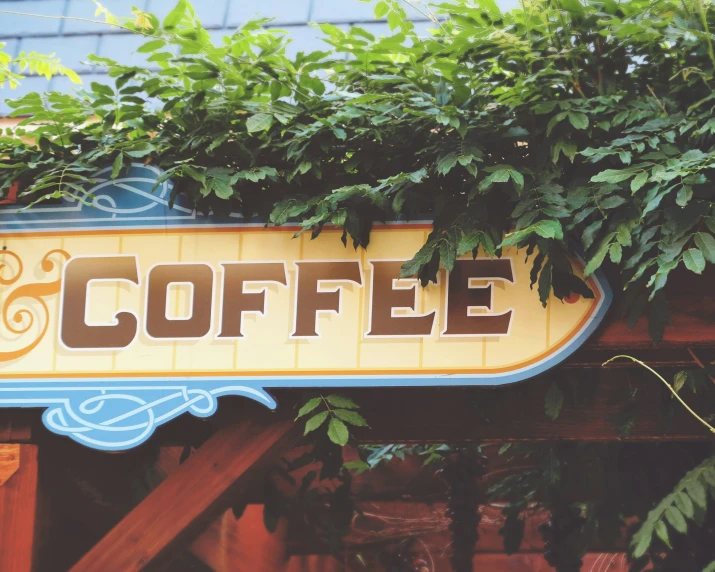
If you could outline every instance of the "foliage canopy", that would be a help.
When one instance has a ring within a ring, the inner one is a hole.
[[[188,195],[201,211],[238,211],[279,225],[293,219],[316,237],[324,225],[338,225],[355,246],[368,246],[370,227],[379,221],[417,217],[434,219],[434,229],[425,245],[403,269],[404,276],[418,273],[423,282],[434,280],[440,265],[450,270],[457,256],[481,250],[492,257],[504,246],[517,244],[534,254],[532,277],[544,304],[551,290],[560,299],[572,291],[590,294],[572,270],[566,254],[584,252],[587,275],[607,263],[619,267],[628,317],[633,323],[647,308],[656,339],[668,317],[662,290],[671,272],[680,265],[698,274],[715,261],[713,196],[715,115],[713,90],[715,9],[701,1],[641,0],[623,1],[525,0],[521,9],[502,14],[492,0],[458,0],[419,4],[436,29],[421,42],[398,0],[377,1],[375,15],[387,18],[392,35],[379,38],[356,26],[347,31],[323,23],[327,51],[286,56],[287,36],[260,20],[248,22],[216,46],[184,0],[162,22],[146,12],[120,24],[148,37],[141,50],[158,71],[126,66],[92,56],[115,80],[114,87],[94,83],[81,95],[31,94],[11,102],[15,115],[28,117],[0,140],[0,189],[6,192],[16,180],[30,201],[69,195],[83,201],[84,187],[99,168],[114,164],[113,177],[134,160],[153,162],[175,182],[173,192]]]

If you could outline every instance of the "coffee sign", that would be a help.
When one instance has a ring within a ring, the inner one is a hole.
[[[607,285],[599,276],[588,278],[594,297],[552,301],[544,309],[532,289],[524,253],[508,248],[499,259],[465,257],[456,261],[453,272],[440,271],[438,283],[422,288],[414,278],[399,278],[400,267],[423,245],[431,227],[426,224],[390,224],[375,227],[368,250],[345,248],[339,239],[340,230],[326,229],[316,241],[306,234],[294,239],[295,227],[268,228],[234,217],[227,220],[198,215],[187,204],[168,209],[169,183],[151,193],[158,172],[138,164],[125,178],[109,182],[107,172],[100,173],[98,186],[90,191],[93,208],[81,203],[41,206],[25,211],[1,210],[0,294],[2,298],[0,361],[0,407],[47,407],[43,420],[50,429],[98,449],[125,449],[141,443],[161,424],[187,411],[203,417],[214,413],[219,395],[244,395],[273,408],[276,404],[266,390],[279,387],[322,387],[488,385],[508,383],[531,377],[561,362],[586,340],[602,319],[611,301]]]

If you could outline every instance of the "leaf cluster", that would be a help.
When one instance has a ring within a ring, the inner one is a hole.
[[[367,427],[368,425],[364,417],[355,410],[360,407],[350,399],[336,394],[331,394],[326,397],[320,396],[309,399],[299,410],[296,420],[309,415],[305,423],[304,436],[320,428],[327,420],[327,435],[331,442],[341,447],[346,446],[350,438],[349,426]]]
[[[631,545],[633,557],[640,558],[647,552],[656,537],[669,548],[672,548],[670,538],[671,533],[687,534],[689,522],[699,526],[703,525],[708,502],[708,496],[715,498],[715,459],[709,458],[687,473],[676,486],[671,493],[662,499],[654,509],[649,512],[647,517],[632,539]]]

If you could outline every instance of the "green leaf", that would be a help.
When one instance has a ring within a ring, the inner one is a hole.
[[[544,403],[546,415],[552,421],[558,418],[563,405],[564,398],[564,394],[556,384],[552,383],[547,392]]]
[[[596,220],[584,229],[582,236],[583,245],[585,249],[589,249],[592,245],[595,239],[597,234],[600,230],[603,225],[604,220]]]
[[[123,159],[124,157],[121,151],[117,156],[113,162],[113,165],[111,173],[111,179],[113,180],[117,178],[123,166]]]
[[[139,158],[144,157],[155,151],[155,147],[148,142],[144,141],[140,141],[131,147],[123,149],[123,152],[127,155],[134,158]]]
[[[559,221],[551,220],[544,220],[519,231],[506,235],[504,239],[499,246],[499,248],[518,244],[532,235],[535,234],[544,238],[554,238],[558,240],[563,240],[563,230]]]
[[[618,195],[611,195],[600,202],[599,205],[602,209],[609,209],[616,208],[626,203],[627,201],[625,198]]]
[[[523,189],[524,185],[524,178],[523,174],[515,170],[510,170],[510,176],[516,188],[517,192],[519,192]]]
[[[73,84],[77,85],[82,84],[82,80],[80,76],[73,70],[64,66],[59,66],[59,73],[66,76],[71,82]]]
[[[485,170],[492,173],[480,183],[479,188],[482,192],[488,189],[495,183],[505,183],[511,178],[518,190],[519,190],[523,187],[524,179],[523,175],[510,166],[506,165],[498,165],[493,167],[489,167]]]
[[[572,126],[577,129],[582,130],[586,129],[589,125],[589,119],[584,113],[580,112],[568,111],[568,118]]]
[[[226,200],[232,197],[234,192],[233,187],[229,179],[215,177],[211,179],[210,187],[213,191],[216,196],[222,200]]]
[[[687,380],[687,372],[683,371],[679,371],[674,377],[673,388],[677,394],[682,388]]]
[[[164,19],[163,23],[163,27],[168,29],[176,26],[182,19],[186,13],[187,9],[187,0],[180,0],[177,4],[167,15]]]
[[[539,276],[538,285],[538,290],[539,298],[543,306],[546,307],[552,288],[552,272],[553,264],[550,258],[543,267]]]
[[[703,255],[698,249],[692,248],[683,253],[683,261],[686,267],[691,271],[700,275],[705,268],[705,260]]]
[[[678,508],[685,517],[689,518],[693,518],[694,514],[694,508],[693,503],[690,497],[685,492],[681,491],[676,494],[675,499],[675,503]]]
[[[371,469],[371,465],[366,462],[361,460],[354,461],[350,461],[343,464],[344,468],[350,471],[356,471],[359,475]]]
[[[374,15],[375,19],[380,19],[384,17],[388,13],[389,9],[388,3],[384,1],[379,1],[375,6],[374,11]]]
[[[484,233],[480,231],[477,231],[466,234],[461,237],[457,247],[457,256],[460,256],[477,248],[482,240]]]
[[[658,537],[670,548],[672,547],[669,540],[667,527],[663,521],[658,521],[655,526],[655,532]]]
[[[679,190],[676,197],[676,202],[679,206],[684,207],[689,203],[693,196],[693,192],[691,187],[687,185],[683,185]]]
[[[270,86],[270,90],[271,98],[274,102],[279,99],[283,90],[283,84],[278,81],[273,81]]]
[[[421,267],[428,263],[432,258],[435,249],[435,245],[429,242],[424,245],[421,248],[410,261],[406,262],[401,268],[401,277],[412,277],[416,275]]]
[[[687,524],[681,512],[674,506],[669,506],[665,511],[665,515],[666,519],[671,526],[678,532],[683,534],[687,533]]]
[[[591,182],[618,183],[627,180],[635,175],[635,171],[629,170],[621,170],[607,169],[590,178]]]
[[[395,11],[391,11],[388,15],[388,25],[390,30],[394,30],[401,25],[403,21],[399,14]]]
[[[695,235],[695,243],[706,260],[712,264],[715,264],[715,238],[709,234],[704,232],[700,232]]]
[[[310,418],[306,423],[304,434],[305,435],[313,431],[319,427],[325,421],[329,414],[329,411],[323,411]]]
[[[552,158],[552,163],[557,163],[559,156],[561,152],[573,163],[576,155],[577,149],[576,145],[570,141],[559,140],[556,144],[553,149]]]
[[[246,122],[246,127],[248,132],[251,133],[267,130],[273,123],[273,116],[269,114],[265,113],[259,113],[250,117]]]
[[[330,420],[328,428],[328,436],[331,441],[337,445],[341,446],[345,446],[349,439],[349,431],[347,427],[343,422],[336,418]]]
[[[332,412],[336,415],[335,416],[349,424],[357,426],[368,426],[367,422],[360,414],[355,411],[341,409],[337,409]]]
[[[547,136],[551,136],[550,135],[554,127],[567,116],[567,112],[561,112],[550,119],[547,125]]]
[[[166,41],[161,39],[152,40],[147,42],[135,50],[139,53],[146,53],[155,51],[165,46],[166,45]]]
[[[631,182],[630,186],[632,193],[636,192],[645,185],[649,177],[648,171],[643,171],[634,177]]]
[[[610,245],[609,254],[611,261],[615,264],[620,264],[622,257],[622,247],[620,243],[616,242]]]
[[[437,168],[437,172],[442,175],[447,174],[456,164],[458,160],[458,153],[453,152],[439,158],[436,164]]]
[[[653,530],[647,530],[644,524],[633,537],[633,557],[637,559],[641,558],[647,551],[651,543]]]
[[[304,404],[300,409],[296,418],[296,420],[301,417],[311,412],[315,409],[321,404],[322,400],[319,396],[311,399]]]
[[[690,480],[686,486],[686,491],[695,504],[699,506],[704,509],[707,507],[707,494],[704,487],[699,480],[694,479]]]
[[[358,405],[348,398],[339,395],[332,394],[326,397],[326,399],[329,404],[335,407],[345,409],[357,409],[360,407]]]
[[[457,254],[456,247],[449,239],[446,239],[442,241],[441,240],[439,250],[441,263],[447,272],[452,272]]]
[[[620,245],[625,247],[632,246],[633,238],[631,234],[631,227],[626,223],[621,223],[616,230],[616,237]]]
[[[563,231],[561,223],[556,220],[544,220],[536,223],[532,228],[536,234],[544,238],[554,238],[558,240],[563,240]]]
[[[107,85],[96,82],[91,82],[90,87],[93,92],[99,95],[108,97],[109,98],[113,98],[115,94],[113,89]]]
[[[598,249],[588,262],[584,270],[585,276],[589,276],[600,267],[609,251],[611,241],[615,233],[609,233],[602,241]]]

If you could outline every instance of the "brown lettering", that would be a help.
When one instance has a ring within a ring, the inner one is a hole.
[[[239,262],[222,264],[224,270],[223,287],[223,303],[221,321],[221,330],[217,338],[240,338],[244,336],[242,329],[243,325],[243,314],[248,312],[265,314],[265,287],[258,292],[252,293],[244,292],[244,283],[275,283],[287,286],[287,280],[286,271],[284,263],[272,262]]]
[[[72,259],[65,265],[64,274],[61,313],[60,339],[67,348],[76,349],[115,349],[127,347],[135,338],[137,331],[137,317],[129,312],[118,312],[114,318],[114,325],[88,325],[85,321],[89,283],[93,281],[126,281],[139,285],[137,262],[134,256],[77,257]]]
[[[157,339],[199,339],[209,333],[211,326],[214,270],[208,265],[197,263],[183,264],[163,264],[155,266],[149,271],[147,290],[146,321],[145,325],[147,334],[151,337]],[[166,304],[169,285],[173,283],[188,283],[192,285],[192,311],[190,318],[170,319],[166,317]]]
[[[499,314],[468,315],[470,308],[477,307],[492,311],[492,296],[493,280],[503,280],[513,283],[514,277],[510,259],[479,259],[477,260],[457,260],[448,278],[447,306],[444,336],[493,336],[504,335],[508,333],[512,315],[512,310]],[[488,284],[481,286],[471,285],[472,279],[488,280]]]
[[[298,267],[295,315],[295,330],[291,337],[317,337],[317,320],[318,312],[323,311],[340,312],[340,305],[341,287],[337,285],[334,291],[324,292],[318,290],[319,284],[323,282],[352,282],[362,286],[362,276],[359,262],[355,261],[320,262],[308,262],[303,261],[295,263]]]
[[[372,276],[371,307],[369,336],[429,336],[432,332],[436,311],[423,316],[417,315],[393,316],[393,309],[404,308],[415,311],[417,292],[417,279],[408,279],[411,283],[409,287],[396,287],[395,282],[399,277],[402,261],[369,261],[373,269]]]

